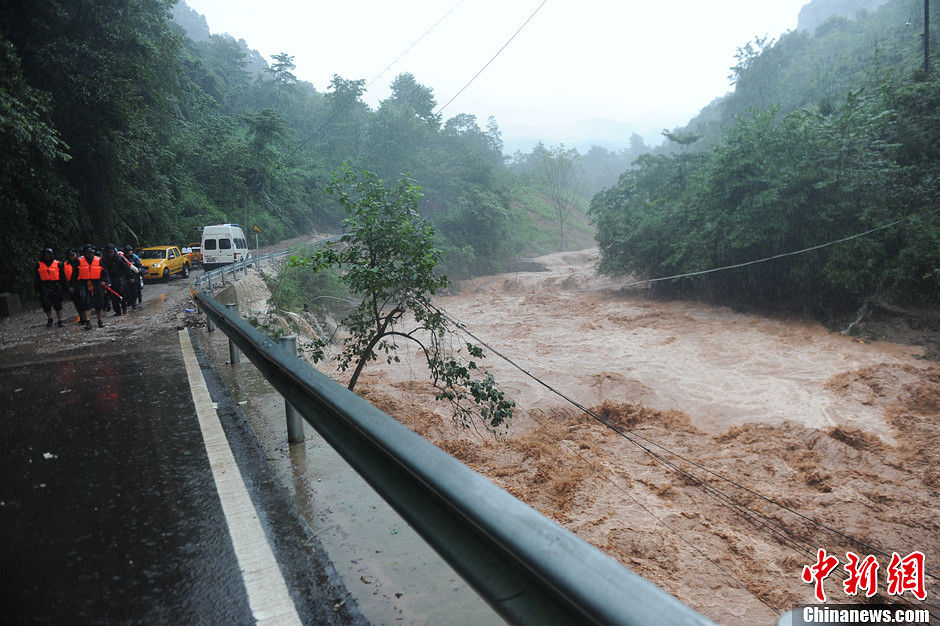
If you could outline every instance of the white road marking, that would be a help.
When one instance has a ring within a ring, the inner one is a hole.
[[[215,482],[245,586],[253,616],[258,624],[301,624],[294,604],[238,469],[203,378],[187,330],[180,330],[179,334],[182,351],[192,394]]]

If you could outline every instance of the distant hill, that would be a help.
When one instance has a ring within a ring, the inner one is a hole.
[[[565,127],[554,126],[550,129],[515,125],[503,128],[505,152],[510,155],[518,151],[527,153],[538,143],[563,143],[567,148],[576,148],[583,155],[595,146],[614,152],[621,150],[634,148],[638,136],[643,134],[633,125],[603,118],[593,118]],[[659,138],[657,132],[649,132],[650,137],[655,143]],[[552,142],[547,142],[545,137],[549,135],[554,138]],[[645,140],[646,136],[641,137]]]
[[[805,30],[813,34],[817,27],[834,15],[850,18],[854,18],[859,11],[874,11],[890,0],[813,0],[802,8],[799,14],[797,30]]]
[[[209,28],[205,17],[187,5],[183,0],[172,7],[172,19],[181,27],[187,36],[195,42],[205,42],[213,35]],[[246,41],[240,38],[236,42],[245,53],[246,70],[253,74],[265,76],[265,70],[269,68],[267,60],[256,50],[249,48]],[[220,35],[235,40],[234,36],[230,34]]]
[[[567,146],[577,148],[583,155],[594,145],[613,151],[630,149],[632,136],[638,133],[648,145],[657,146],[663,141],[660,135],[661,127],[647,128],[606,119],[591,119],[581,121],[569,127],[560,129],[556,127],[549,129],[535,127],[511,126],[503,128],[506,151],[510,155],[517,151],[528,152],[536,143],[544,142],[546,136],[556,137]],[[853,20],[861,13],[875,12],[883,5],[896,0],[813,0],[802,7],[799,13],[797,31],[805,31],[812,36],[818,28],[833,16]],[[716,132],[722,116],[714,108],[725,99],[720,96],[689,122],[714,126],[708,134]]]
[[[751,111],[763,111],[777,105],[782,113],[801,108],[828,111],[844,102],[849,93],[860,90],[875,91],[885,79],[918,72],[922,62],[923,4],[917,0],[814,0],[801,9],[798,29],[784,34],[776,41],[752,42],[750,51],[741,50],[740,71],[733,91],[711,103],[699,112],[680,132],[693,134],[701,138],[689,149],[702,151],[721,139],[736,116],[749,116]],[[681,149],[677,144],[667,143],[657,149],[670,154]]]

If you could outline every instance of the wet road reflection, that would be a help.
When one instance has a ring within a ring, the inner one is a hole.
[[[207,621],[237,623],[250,613],[228,537],[217,498],[207,497],[215,491],[196,421],[178,417],[193,413],[191,399],[176,367],[155,367],[155,363],[179,361],[179,344],[173,334],[151,336],[145,350],[124,344],[66,360],[12,367],[2,371],[0,393],[5,407],[0,443],[4,452],[0,462],[4,479],[0,492],[0,534],[4,539],[0,553],[6,592],[5,617],[18,622],[136,622],[187,623]]]

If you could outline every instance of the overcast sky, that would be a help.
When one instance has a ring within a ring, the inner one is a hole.
[[[411,72],[420,83],[432,89],[439,107],[445,105],[480,71],[534,13],[534,17],[467,89],[441,112],[445,120],[459,113],[473,113],[482,127],[493,114],[507,139],[533,129],[549,144],[571,139],[567,130],[582,121],[601,118],[627,125],[650,143],[658,143],[660,130],[684,125],[707,103],[731,90],[728,78],[736,50],[760,35],[775,38],[796,27],[799,10],[809,0],[548,0],[538,9],[543,0],[338,0],[334,2],[291,0],[185,0],[189,6],[205,16],[212,33],[230,33],[267,58],[283,51],[294,57],[296,76],[327,92],[333,74],[372,83],[363,99],[373,107],[389,95],[388,84],[401,72]]]

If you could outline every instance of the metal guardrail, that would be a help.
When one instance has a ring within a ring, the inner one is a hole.
[[[225,285],[225,274],[231,273],[233,282],[237,280],[237,275],[239,271],[243,271],[247,275],[248,268],[253,265],[259,268],[262,262],[279,258],[290,254],[290,250],[286,250],[258,256],[253,256],[207,271],[203,275],[193,279],[193,284],[199,286],[206,282],[209,289],[213,290],[213,280],[221,280],[222,284]],[[309,245],[315,245],[339,240],[342,235],[337,235],[313,242]]]
[[[352,392],[293,355],[206,294],[196,291],[193,296],[212,324],[224,332],[285,399],[504,619],[516,624],[706,625],[712,622],[501,489]]]

